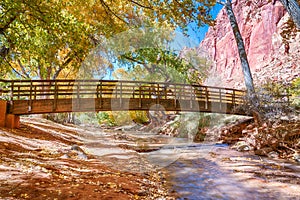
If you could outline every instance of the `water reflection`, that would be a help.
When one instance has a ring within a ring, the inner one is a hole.
[[[229,149],[219,148],[215,148],[214,153],[205,155],[202,151],[196,150],[187,152],[179,159],[167,167],[166,170],[169,174],[168,179],[172,189],[178,193],[178,199],[220,199],[224,200],[231,199],[258,199],[300,199],[300,187],[299,182],[294,182],[299,179],[300,167],[292,170],[286,167],[279,167],[275,168],[274,162],[265,161],[256,156],[244,155],[240,154]],[[288,174],[292,175],[284,183],[278,179],[278,172],[279,175]],[[280,166],[280,162],[275,165]],[[265,177],[260,176],[264,173]]]

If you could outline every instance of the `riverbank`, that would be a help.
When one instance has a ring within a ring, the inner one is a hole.
[[[293,115],[283,115],[264,120],[263,124],[259,124],[252,117],[232,116],[220,115],[202,116],[200,122],[199,121],[199,117],[191,116],[180,118],[180,115],[174,119],[165,123],[157,132],[164,135],[168,135],[174,137],[181,137],[182,133],[185,133],[184,137],[189,137],[191,134],[194,142],[210,142],[220,144],[228,144],[232,148],[238,151],[249,151],[256,155],[283,159],[300,163],[300,120],[299,115],[295,114]],[[198,127],[189,126],[192,124],[196,124],[199,122]],[[188,127],[193,127],[188,130],[187,131]]]
[[[300,163],[300,120],[298,116],[295,116],[290,119],[286,117],[279,118],[275,120],[266,120],[263,124],[259,125],[250,118],[245,120],[241,120],[227,125],[216,130],[220,136],[220,142],[228,144],[234,149],[238,151],[252,151],[256,155],[283,159]]]
[[[47,120],[38,118],[21,118],[21,127],[18,129],[13,129],[0,128],[0,198],[5,199],[125,199],[174,199],[168,195],[168,191],[165,185],[163,174],[159,171],[154,169],[150,164],[142,170],[138,169],[134,170],[134,165],[131,166],[132,170],[129,171],[119,170],[106,164],[95,155],[92,150],[86,148],[86,144],[92,145],[92,141],[87,141],[86,134],[89,130],[78,126],[57,124]],[[113,134],[106,134],[107,140],[114,140]],[[92,129],[89,134],[95,134]],[[98,141],[100,146],[105,144]],[[93,140],[95,146],[97,141]]]
[[[45,119],[26,117],[22,120],[21,128],[12,130],[0,128],[0,198],[7,199],[154,199],[181,199],[185,197],[194,199],[198,196],[209,199],[213,197],[220,199],[249,199],[248,197],[255,199],[296,199],[300,197],[299,190],[300,181],[299,172],[299,164],[283,160],[278,157],[270,159],[254,155],[255,151],[251,147],[240,145],[239,148],[223,144],[209,143],[196,143],[187,138],[177,138],[144,131],[135,130],[143,127],[129,126],[106,128],[80,125],[61,125]],[[228,124],[218,130],[225,132],[232,143],[237,144],[247,135],[245,129],[250,136],[253,129],[251,119],[239,129],[233,124]],[[242,133],[232,138],[232,130]],[[219,135],[218,131],[214,128],[214,134]],[[216,138],[211,134],[209,139]],[[298,133],[294,123],[294,130]]]

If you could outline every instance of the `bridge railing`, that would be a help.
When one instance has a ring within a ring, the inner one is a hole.
[[[145,99],[165,99],[184,100],[225,103],[238,104],[243,104],[245,92],[241,90],[237,90],[229,88],[213,87],[200,85],[180,84],[160,82],[124,81],[106,80],[8,80],[0,80],[0,92],[2,96],[12,101],[19,100],[23,100],[56,99],[92,98],[100,99],[105,98],[116,98],[122,99],[126,98]]]

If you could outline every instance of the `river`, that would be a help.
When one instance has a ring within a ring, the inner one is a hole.
[[[90,152],[98,157],[103,163],[119,170],[130,171],[145,173],[154,169],[163,171],[166,176],[166,180],[167,184],[170,188],[170,192],[177,196],[177,199],[187,199],[191,200],[202,199],[242,200],[261,199],[300,199],[300,165],[297,163],[256,156],[251,152],[237,152],[226,145],[222,145],[202,143],[194,143],[182,138],[172,138],[148,133],[129,131],[117,131],[101,132],[93,130],[89,130],[85,134],[86,139],[85,146]]]

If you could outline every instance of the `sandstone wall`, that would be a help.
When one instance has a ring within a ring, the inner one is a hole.
[[[248,56],[249,63],[252,71],[255,83],[260,84],[264,82],[268,79],[275,80],[283,80],[288,82],[294,78],[299,77],[300,71],[300,33],[290,40],[289,47],[290,45],[289,53],[285,53],[285,46],[282,41],[280,33],[284,24],[289,18],[289,16],[279,1],[274,2],[263,0],[250,1],[246,0],[237,0],[233,2],[234,10],[245,45]],[[210,28],[206,35],[205,39],[201,43],[199,48],[207,51],[216,65],[211,68],[212,73],[206,83],[210,85],[215,85],[239,88],[244,88],[244,84],[243,77],[235,40],[227,16],[226,12],[223,8],[218,15],[215,26]]]

